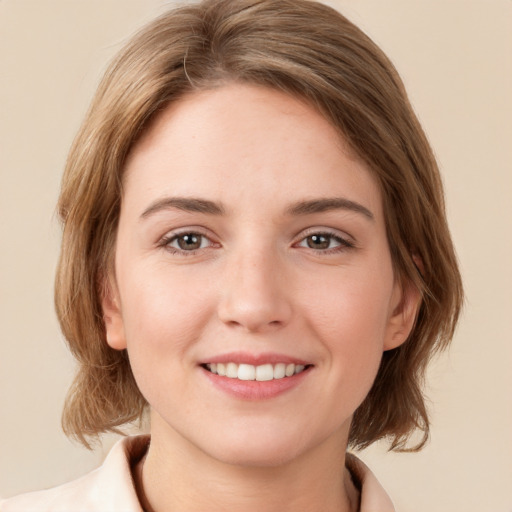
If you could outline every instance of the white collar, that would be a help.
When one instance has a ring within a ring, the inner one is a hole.
[[[136,493],[132,473],[132,467],[146,452],[150,439],[147,435],[125,437],[114,445],[102,465],[97,469],[76,480],[48,490],[29,493],[5,500],[0,502],[1,512],[23,512],[36,509],[40,512],[68,512],[72,510],[76,512],[143,512]],[[361,487],[361,501],[360,512],[394,512],[394,507],[390,499],[376,478],[365,464],[352,454],[347,454],[347,467]]]

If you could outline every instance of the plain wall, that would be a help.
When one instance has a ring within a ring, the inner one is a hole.
[[[388,53],[404,79],[412,101],[438,157],[445,182],[449,220],[461,264],[467,295],[466,308],[450,352],[433,362],[426,391],[431,402],[432,430],[431,443],[419,454],[387,454],[385,445],[377,445],[359,454],[376,473],[395,502],[398,512],[512,512],[512,39],[512,0],[339,0],[330,2],[368,33]],[[164,10],[168,2],[145,0],[0,0],[0,412],[0,495],[5,497],[24,491],[52,486],[83,474],[100,463],[115,437],[107,436],[104,446],[91,453],[67,440],[60,430],[60,412],[74,369],[74,363],[63,343],[53,309],[53,281],[60,236],[54,210],[67,151],[107,62],[136,28]]]

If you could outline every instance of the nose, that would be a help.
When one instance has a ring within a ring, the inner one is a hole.
[[[241,256],[230,262],[227,266],[222,285],[221,299],[218,308],[218,314],[221,321],[231,327],[239,328],[251,332],[266,332],[279,329],[288,324],[292,315],[292,305],[290,299],[290,287],[286,284],[283,270],[277,259],[268,254],[251,252],[250,256]]]

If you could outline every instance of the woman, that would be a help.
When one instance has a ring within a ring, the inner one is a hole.
[[[39,510],[254,510],[393,511],[391,501],[366,467],[347,451],[387,437],[392,449],[419,449],[427,441],[429,425],[420,385],[429,358],[451,340],[461,305],[462,287],[444,212],[442,189],[435,160],[395,70],[385,56],[360,30],[330,8],[308,1],[209,1],[173,10],[153,22],[131,41],[108,70],[70,153],[59,204],[64,231],[55,298],[62,329],[80,366],[63,415],[64,430],[87,446],[92,438],[149,414],[152,436],[128,437],[115,446],[102,468],[74,482],[55,489],[18,497],[2,503],[2,510]],[[413,447],[406,443],[416,429],[423,433],[422,441]]]

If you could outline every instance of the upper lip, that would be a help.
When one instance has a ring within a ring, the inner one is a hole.
[[[257,366],[265,364],[276,364],[280,363],[302,365],[310,365],[311,363],[305,360],[292,356],[276,353],[267,353],[253,354],[245,352],[230,352],[213,356],[210,358],[204,359],[200,364],[216,363],[214,364],[232,362],[238,364],[247,364]]]

